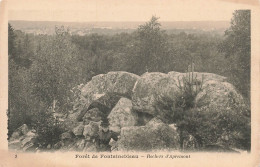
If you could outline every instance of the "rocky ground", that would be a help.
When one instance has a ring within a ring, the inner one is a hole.
[[[185,138],[184,145],[180,145],[180,133],[174,122],[171,121],[172,117],[169,117],[171,110],[158,110],[157,105],[158,99],[169,99],[176,102],[180,99],[180,92],[184,85],[184,78],[191,77],[191,73],[186,73],[170,72],[167,74],[155,72],[153,73],[146,73],[141,76],[126,72],[110,72],[106,74],[101,74],[93,77],[91,81],[84,85],[79,85],[77,88],[78,92],[77,97],[74,102],[73,110],[69,111],[65,114],[57,114],[57,118],[65,124],[67,130],[60,137],[60,141],[52,146],[47,147],[51,149],[67,151],[71,150],[93,152],[97,151],[94,140],[100,129],[100,123],[103,118],[108,118],[111,130],[119,134],[120,138],[117,142],[112,140],[110,142],[113,151],[140,151],[163,150],[181,150],[185,147],[196,148],[197,145],[195,137],[190,134]],[[246,108],[243,98],[236,90],[233,85],[227,82],[225,77],[209,73],[203,73],[193,72],[192,77],[193,85],[194,89],[198,89],[193,105],[200,111],[209,112],[217,111],[226,112],[241,112],[236,109],[241,109]],[[37,134],[25,125],[23,125],[14,132],[9,142],[9,148],[27,151],[35,151],[37,147],[35,141]],[[222,146],[221,143],[212,143],[209,145],[204,145],[202,148],[207,151],[233,151],[233,150]],[[223,134],[226,134],[224,129]]]

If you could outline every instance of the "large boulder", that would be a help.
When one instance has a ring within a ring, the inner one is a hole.
[[[146,73],[142,75],[135,85],[134,89],[133,90],[132,103],[133,101],[133,109],[140,112],[145,112],[153,115],[154,113],[155,115],[156,111],[154,107],[154,105],[156,101],[156,92],[160,91],[159,90],[157,87],[159,81],[167,77],[167,75],[163,73],[155,72],[153,73]]]
[[[131,73],[120,71],[116,72],[110,72],[106,74],[101,74],[94,77],[85,85],[80,87],[80,93],[78,93],[78,98],[74,108],[80,111],[84,109],[86,109],[90,106],[92,102],[98,99],[108,93],[115,94],[125,97],[131,97],[132,93],[132,90],[136,82],[139,78],[140,77],[136,75]]]
[[[135,83],[139,76],[136,75],[131,73],[120,71],[116,72],[110,72],[106,74],[101,74],[94,77],[92,79],[89,83],[82,88],[82,95],[85,97],[90,97],[90,95],[99,94],[110,92],[121,94],[123,96],[130,96]]]
[[[250,119],[250,108],[248,104],[246,104],[242,96],[237,91],[233,85],[229,83],[210,80],[204,83],[203,86],[202,91],[198,93],[195,99],[195,104],[198,110],[198,112],[203,113],[203,117],[205,117],[208,119],[200,126],[207,125],[209,132],[205,130],[205,136],[212,140],[217,140],[214,144],[218,144],[231,146],[237,148],[248,149],[250,146],[250,126],[251,128]],[[215,135],[209,135],[211,130],[209,129],[214,129]],[[206,144],[212,144],[211,142]]]
[[[133,109],[140,112],[145,112],[152,115],[156,115],[160,114],[156,108],[157,103],[159,99],[163,98],[165,99],[169,99],[173,102],[177,100],[181,94],[180,89],[183,85],[185,80],[192,80],[194,85],[198,84],[199,86],[205,82],[210,81],[222,82],[226,80],[226,77],[225,77],[210,73],[202,73],[196,72],[192,73],[188,73],[170,72],[167,74],[156,72],[152,73],[147,73],[143,74],[137,82],[134,88],[133,93],[132,99],[133,105]]]
[[[114,93],[105,93],[107,94],[103,95],[96,100],[92,101],[93,102],[89,105],[85,105],[85,106],[81,111],[77,118],[78,121],[82,121],[83,117],[86,113],[90,113],[91,116],[92,111],[90,110],[95,109],[97,109],[102,113],[98,115],[102,117],[107,117],[108,113],[109,114],[113,107],[114,107],[121,97],[121,96]]]
[[[243,99],[242,95],[238,93],[233,85],[227,82],[221,82],[213,80],[209,80],[203,84],[202,91],[200,91],[196,97],[195,102],[196,106],[204,110],[212,111],[217,109],[217,110],[221,111],[229,109],[245,108],[246,106]]]
[[[144,126],[137,126],[125,127],[121,129],[121,137],[119,141],[118,142],[118,150],[121,151],[141,151],[162,150],[175,150],[179,148],[179,137],[177,132],[172,128],[165,124],[161,121],[155,118],[150,121]]]
[[[122,128],[128,126],[133,126],[137,124],[137,114],[132,111],[132,101],[126,98],[121,98],[116,105],[112,110],[108,116],[109,121],[110,125],[110,130],[114,131],[115,132],[120,133],[121,129]]]

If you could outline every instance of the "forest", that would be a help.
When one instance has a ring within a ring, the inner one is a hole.
[[[82,36],[78,35],[72,35],[65,26],[53,27],[55,30],[55,35],[42,35],[28,34],[13,28],[11,24],[8,25],[8,56],[9,60],[8,109],[8,137],[21,125],[26,124],[31,127],[38,127],[47,128],[48,136],[63,132],[59,124],[50,118],[51,113],[49,109],[54,108],[56,112],[64,113],[71,110],[73,101],[72,88],[80,84],[86,84],[94,76],[112,71],[125,71],[140,75],[146,72],[161,72],[166,73],[170,71],[185,72],[190,64],[194,63],[196,72],[205,72],[218,74],[227,77],[229,82],[233,84],[250,106],[250,68],[251,42],[250,11],[243,10],[233,12],[233,17],[230,22],[230,27],[226,30],[224,35],[205,33],[189,33],[182,32],[175,34],[171,34],[167,33],[161,28],[160,19],[154,16],[144,24],[139,26],[134,32],[128,33],[123,32],[113,35],[107,35],[94,33]]]

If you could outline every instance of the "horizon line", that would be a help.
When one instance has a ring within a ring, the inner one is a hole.
[[[14,19],[16,20],[8,20],[8,22],[11,21],[20,21],[35,22],[33,21],[38,22],[61,22],[76,23],[87,23],[92,22],[90,23],[97,22],[95,23],[104,22],[149,22],[149,20],[147,21],[59,21],[43,20],[20,20]],[[230,22],[230,20],[187,20],[183,21],[179,20],[171,21],[163,20],[158,21],[161,22]]]

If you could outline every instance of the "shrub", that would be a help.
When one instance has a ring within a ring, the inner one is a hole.
[[[154,106],[157,111],[157,117],[167,123],[171,123],[176,122],[180,118],[183,110],[188,110],[195,107],[195,102],[194,102],[197,95],[202,88],[202,85],[204,81],[203,75],[201,80],[197,80],[197,76],[198,75],[194,74],[194,67],[190,68],[192,69],[188,68],[188,73],[181,80],[179,76],[178,79],[178,83],[176,83],[176,85],[179,89],[179,93],[178,91],[176,95],[177,97],[175,102],[172,98],[165,96],[158,96],[155,106]],[[193,62],[192,65],[194,65]]]
[[[233,110],[225,111],[209,111],[211,112],[199,110],[196,108],[192,108],[194,109],[188,110],[183,112],[183,118],[177,121],[176,123],[179,131],[182,131],[182,133],[191,134],[195,138],[201,148],[202,146],[213,144],[218,144],[227,147],[234,147],[244,149],[250,149],[250,126],[249,122],[250,122],[248,117],[240,113]],[[187,136],[183,135],[182,137],[183,139]]]
[[[36,141],[40,148],[46,148],[50,143],[50,145],[54,145],[56,143],[60,140],[60,136],[65,130],[61,122],[60,122],[56,119],[51,111],[51,110],[48,109],[44,107],[40,107],[40,109],[39,110],[34,112],[33,119],[33,127],[36,131],[37,135],[38,135]]]
[[[204,82],[204,78],[202,75],[202,80],[198,80],[196,74],[195,76],[193,70],[192,72],[188,72],[185,77],[182,78],[182,84],[179,76],[178,79],[178,84],[176,84],[180,91],[176,102],[177,106],[183,108],[186,110],[194,107],[194,102],[197,95],[202,88],[203,80]]]
[[[180,90],[176,101],[175,102],[175,108],[174,112],[175,118],[173,119],[177,126],[178,130],[180,134],[180,144],[183,149],[184,145],[184,140],[189,137],[189,134],[192,134],[196,141],[196,147],[200,147],[204,144],[203,143],[201,136],[197,134],[197,126],[199,126],[201,121],[202,121],[203,115],[201,116],[196,116],[201,113],[193,112],[196,111],[195,106],[195,99],[198,93],[201,91],[203,82],[204,82],[204,77],[200,80],[197,79],[197,75],[194,75],[193,66],[186,75],[182,79],[182,83],[179,77],[178,78],[178,82],[177,86]]]

